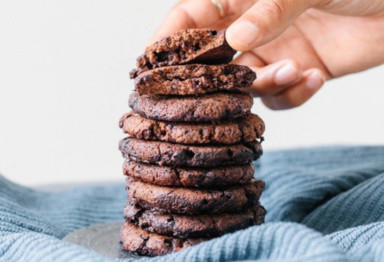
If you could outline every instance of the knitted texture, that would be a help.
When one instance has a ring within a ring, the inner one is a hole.
[[[143,258],[142,261],[301,261],[383,261],[384,255],[384,146],[382,147],[339,147],[306,149],[268,152],[257,162],[255,176],[265,181],[267,185],[260,202],[267,208],[266,223],[217,238],[180,252],[161,257]],[[85,187],[80,187],[60,193],[45,193],[22,187],[0,177],[0,262],[35,262],[53,261],[58,262],[117,261],[99,255],[82,247],[61,241],[66,234],[80,228],[105,222],[122,220],[122,212],[126,197],[123,183],[112,185]]]

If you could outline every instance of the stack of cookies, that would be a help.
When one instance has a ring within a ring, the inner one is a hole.
[[[128,200],[124,211],[125,223],[120,235],[124,250],[150,256],[161,255],[180,250],[218,236],[264,222],[265,210],[258,202],[265,183],[254,178],[254,168],[252,162],[262,155],[261,141],[265,123],[256,115],[250,113],[253,102],[252,97],[243,91],[252,84],[256,77],[255,73],[246,66],[228,64],[236,53],[225,41],[224,33],[206,29],[193,29],[181,31],[148,47],[143,55],[138,58],[137,69],[132,71],[131,77],[135,79],[135,91],[130,95],[129,104],[133,111],[121,117],[120,126],[130,136],[120,141],[120,149],[125,159],[123,170],[127,178]]]

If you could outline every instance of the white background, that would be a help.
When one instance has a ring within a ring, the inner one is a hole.
[[[38,185],[50,183],[123,180],[121,172],[122,158],[117,148],[118,142],[123,135],[118,127],[119,116],[128,111],[127,100],[133,84],[128,77],[129,70],[134,67],[136,57],[143,51],[147,41],[175,1],[144,0],[114,0],[67,0],[63,1],[43,0],[2,0],[0,6],[0,172],[11,180],[27,185]],[[308,103],[297,109],[281,112],[270,111],[257,101],[253,110],[263,117],[267,125],[264,146],[266,150],[317,145],[340,144],[384,144],[384,66],[366,72],[331,81]]]

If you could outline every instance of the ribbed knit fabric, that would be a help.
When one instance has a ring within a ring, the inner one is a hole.
[[[181,252],[161,257],[143,259],[143,261],[315,261],[384,261],[384,147],[334,147],[283,151],[266,153],[256,164],[255,176],[265,181],[267,186],[260,201],[268,211],[265,225],[256,226],[209,241]],[[61,193],[43,193],[20,186],[0,177],[0,262],[39,262],[50,261],[61,262],[114,261],[78,246],[59,240],[70,232],[83,227],[110,221],[122,220],[122,210],[127,196],[123,184],[75,188]]]

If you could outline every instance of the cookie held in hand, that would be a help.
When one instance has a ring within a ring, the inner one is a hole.
[[[172,35],[164,38],[147,47],[143,55],[137,58],[137,68],[130,73],[131,78],[135,78],[141,73],[155,68],[174,65],[179,65],[196,63],[209,64],[222,64],[229,63],[232,59],[236,52],[236,51],[229,46],[225,38],[225,31],[216,32],[216,30],[204,29],[187,29],[179,31]]]

